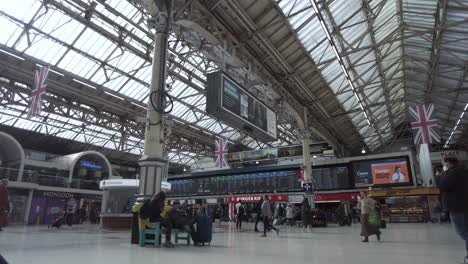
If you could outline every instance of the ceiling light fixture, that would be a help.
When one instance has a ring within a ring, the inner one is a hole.
[[[361,152],[362,154],[366,154],[366,151],[364,147]]]
[[[318,7],[314,0],[309,0],[315,12],[325,34],[336,57],[349,84],[349,85],[353,92],[355,97],[357,100],[360,107],[364,114],[368,124],[371,126],[371,122],[369,117],[367,114],[362,101],[359,96],[347,70],[344,63],[343,59],[340,55],[338,51],[337,47],[333,39],[332,38],[330,33],[320,12],[319,11]]]

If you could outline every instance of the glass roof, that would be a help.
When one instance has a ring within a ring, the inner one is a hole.
[[[151,58],[146,54],[151,54],[152,34],[143,23],[145,19],[139,11],[127,0],[118,0],[98,3],[89,21],[101,29],[98,31],[82,23],[78,18],[86,17],[86,13],[80,5],[81,1],[60,1],[60,8],[52,4],[45,7],[40,0],[22,0],[20,1],[7,1],[1,4],[0,25],[2,32],[0,36],[0,44],[31,56],[60,69],[77,75],[88,81],[84,83],[92,88],[101,87],[107,88],[107,93],[129,100],[133,103],[145,107],[148,99],[148,89],[151,76]],[[205,114],[206,99],[204,93],[206,73],[217,68],[215,64],[205,59],[202,53],[191,50],[177,40],[175,36],[171,36],[169,54],[169,75],[167,81],[171,85],[169,93],[174,97],[174,108],[171,114],[176,121],[182,122],[211,135],[223,136],[235,143],[241,143],[253,149],[268,146],[242,134],[231,127]],[[0,117],[0,122],[13,126],[44,133],[44,129],[56,131],[58,136],[108,148],[115,149],[113,142],[118,140],[119,135],[99,127],[91,127],[88,134],[80,134],[80,120],[65,120],[59,115],[52,113],[45,113],[43,117],[36,120],[10,119],[24,115],[26,108],[17,109],[13,106],[7,106]],[[177,151],[169,154],[171,161],[185,163],[192,161],[197,154]],[[138,154],[142,153],[142,139],[130,137],[127,151]],[[279,131],[285,140],[280,139],[272,145],[284,145],[297,139],[294,135]],[[111,36],[119,38],[127,47],[110,40]],[[121,30],[108,22],[105,18],[115,21]],[[75,17],[61,10],[77,13]],[[112,9],[124,15],[118,17]],[[184,79],[191,80],[188,84]]]

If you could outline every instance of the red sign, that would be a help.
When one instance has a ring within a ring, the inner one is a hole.
[[[319,202],[322,201],[348,201],[357,200],[357,198],[359,195],[359,193],[332,193],[330,194],[319,194],[315,195],[315,201]]]
[[[242,202],[255,202],[260,201],[262,196],[244,196],[242,197],[230,197],[226,198],[227,203],[228,202],[235,203],[239,201]],[[271,195],[270,197],[269,195],[270,201],[282,201],[287,202],[288,200],[288,196],[286,195],[280,196],[282,195]]]

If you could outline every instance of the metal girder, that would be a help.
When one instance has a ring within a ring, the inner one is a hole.
[[[388,102],[390,101],[388,88],[388,81],[386,80],[385,71],[382,65],[381,61],[384,57],[379,48],[374,48],[376,56],[376,61],[375,61],[382,84],[382,88],[383,92],[389,120],[392,128],[392,135],[393,131],[398,124],[394,124],[394,117],[390,106]],[[372,9],[367,0],[362,0],[363,8],[367,13],[367,17],[369,18],[368,23],[368,29],[370,38],[372,44],[376,46],[376,42],[374,26],[374,21],[376,20],[372,18],[378,15],[370,13]],[[392,67],[388,67],[388,69]],[[385,4],[385,2],[382,3]]]
[[[223,2],[216,7],[211,13],[206,12],[206,16],[213,15],[223,24],[223,34],[218,35],[224,36],[228,39],[234,39],[234,44],[239,42],[231,35],[236,34],[240,35],[241,45],[247,49],[236,50],[236,55],[240,55],[243,60],[256,62],[259,58],[261,64],[256,72],[263,72],[268,71],[267,75],[272,80],[277,79],[278,86],[273,84],[274,89],[280,88],[277,93],[283,95],[287,95],[286,100],[293,107],[299,108],[303,105],[307,105],[312,113],[309,117],[314,117],[309,123],[314,125],[322,134],[326,134],[325,138],[329,141],[337,141],[336,139],[342,140],[336,127],[327,123],[323,118],[329,115],[324,106],[319,105],[324,103],[317,100],[319,98],[311,98],[311,96],[317,88],[313,83],[308,83],[298,76],[298,68],[286,61],[286,57],[283,57],[281,48],[276,45],[282,45],[281,41],[282,37],[275,36],[275,43],[270,40],[272,32],[277,31],[272,29],[268,31],[270,33],[263,32],[252,34],[251,38],[243,42],[242,33],[249,37],[252,32],[257,32],[259,27],[261,29],[263,24],[269,24],[265,21],[271,21],[272,14],[268,14],[268,19],[262,20],[262,23],[257,25],[255,21],[260,17],[264,16],[267,9],[274,13],[274,17],[280,17],[285,21],[284,26],[289,27],[294,34],[294,30],[288,26],[287,18],[279,12],[277,7],[272,9],[270,4],[263,0],[261,4],[266,4],[266,10],[262,6],[262,11],[253,16],[247,13],[249,5],[241,6],[241,2],[232,1],[230,2]],[[305,56],[308,60],[307,63],[312,65],[309,69],[315,69],[309,54],[304,50]],[[285,35],[290,35],[290,39],[300,43],[296,35],[288,33]],[[206,5],[206,10],[211,10],[208,1],[199,1]],[[246,51],[252,51],[253,56],[249,54],[246,55]],[[331,143],[339,147],[342,143]],[[196,20],[192,13],[191,18]],[[221,10],[227,10],[224,14]],[[314,90],[309,86],[315,86]],[[227,18],[228,17],[235,17],[235,19]],[[229,30],[224,29],[229,26]],[[296,111],[300,113],[302,109]],[[345,140],[349,142],[349,137]],[[316,76],[320,77],[317,72]]]
[[[74,88],[79,83],[73,83],[70,79],[51,75],[49,79],[49,93],[44,98],[44,109],[47,114],[40,118],[35,120],[36,126],[35,130],[42,130],[41,126],[55,128],[47,135],[60,136],[69,132],[73,132],[74,136],[68,139],[75,140],[83,135],[85,143],[98,145],[117,150],[141,155],[142,151],[145,128],[144,124],[136,121],[139,117],[144,119],[146,112],[131,106],[126,109],[132,117],[115,114],[106,109],[113,99],[102,98],[108,104],[95,105],[90,96],[91,92],[87,91],[87,97],[81,97],[79,93],[72,93],[85,88]],[[31,84],[23,80],[32,80],[34,67],[28,66],[25,61],[21,64],[14,63],[23,70],[13,68],[9,62],[11,58],[4,54],[0,54],[1,61],[7,64],[0,64],[0,107],[4,109],[1,113],[17,119],[26,120],[26,110],[29,106],[29,99]],[[189,151],[196,154],[196,157],[213,155],[212,139],[203,140],[198,130],[186,127],[182,124],[175,123],[171,134],[168,139],[170,143],[178,142],[177,146],[167,145],[168,149],[179,148],[184,151]],[[57,87],[66,89],[75,96],[64,96]],[[183,147],[183,142],[190,143]],[[5,123],[14,124],[10,121]]]
[[[332,14],[328,5],[328,4],[323,3],[322,8],[325,13],[327,18],[333,29],[335,38],[337,39],[340,46],[341,50],[345,50],[350,47],[354,47],[349,43],[348,43],[342,34]],[[350,80],[361,85],[367,82],[361,76],[357,71],[354,66],[354,62],[350,58],[349,56],[345,56],[341,57],[344,58],[348,64],[349,71],[353,73],[355,80]],[[383,146],[385,143],[385,139],[382,137],[380,129],[378,127],[374,127],[375,130]],[[370,103],[369,99],[367,94],[361,92],[360,95],[364,102]],[[368,114],[372,124],[376,122],[376,118],[373,112],[368,112]],[[369,34],[369,31],[367,31],[362,34]],[[362,10],[366,9],[365,5]],[[360,130],[358,127],[358,131]]]
[[[425,101],[430,101],[432,89],[433,89],[434,79],[436,75],[439,64],[440,50],[442,39],[443,30],[446,22],[447,14],[447,8],[448,0],[439,0],[437,7],[437,11],[435,15],[436,20],[435,21],[434,31],[432,43],[432,48],[430,68],[426,85],[426,90],[425,95],[426,93]]]
[[[30,31],[53,41],[66,48],[66,51],[59,60],[56,65],[71,51],[75,52],[101,65],[89,79],[101,69],[109,80],[109,71],[125,77],[145,87],[149,86],[146,82],[136,76],[139,70],[151,64],[150,52],[152,48],[151,39],[153,33],[136,23],[131,19],[121,14],[104,1],[99,1],[100,4],[105,6],[107,11],[121,18],[146,35],[149,40],[145,40],[142,36],[111,19],[102,13],[95,10],[94,4],[79,0],[67,1],[67,3],[51,0],[43,3],[36,13],[40,17],[41,8],[58,10],[84,26],[80,34],[69,44],[58,38],[52,36],[35,27],[36,16],[27,23],[3,12],[0,15],[21,25],[25,29],[17,40],[17,44],[23,35],[29,39]],[[205,58],[200,50],[187,49],[187,45],[179,44],[181,40],[174,36],[170,41],[169,70],[169,79],[180,81],[203,95],[204,91],[206,73],[217,68],[214,64]],[[206,121],[208,117],[199,103],[189,104],[185,101],[191,96],[174,96],[174,101],[188,109],[179,116],[192,115],[196,116],[196,122],[188,122],[178,117],[173,117],[182,131],[189,131],[189,134],[205,144],[212,144],[213,136],[233,132],[231,129],[222,129],[218,134],[203,127],[198,126],[198,122]],[[139,112],[143,112],[146,107],[147,96],[137,100],[119,92],[128,82],[123,83],[117,91],[108,89],[103,85],[99,85],[61,69],[55,68],[60,72],[72,77],[84,84],[95,88],[99,91],[96,96],[89,99],[103,105],[111,112],[127,116],[129,112],[115,104],[110,108],[103,97],[109,94],[115,98],[123,99],[138,107]],[[85,29],[90,29],[117,45],[115,49],[107,58],[98,58],[86,52],[75,46],[76,41],[81,37]],[[145,62],[136,70],[128,72],[120,69],[109,62],[117,57],[109,57],[119,48],[121,51],[120,57],[125,49],[141,59]],[[291,142],[291,138],[280,130],[279,137],[284,142]],[[16,51],[2,44],[1,48],[14,54]],[[40,64],[44,63],[22,54],[18,54],[22,57],[26,57]],[[224,124],[214,119],[215,126],[224,127]],[[233,143],[247,145],[244,138]],[[59,92],[70,97],[70,92],[64,89]],[[117,34],[109,30],[109,26],[113,28]],[[206,133],[201,133],[195,130],[201,130]],[[99,18],[99,23],[96,22],[95,18]],[[202,50],[206,47],[198,47]]]

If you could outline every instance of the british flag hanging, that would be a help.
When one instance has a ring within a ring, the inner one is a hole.
[[[433,104],[420,104],[409,108],[411,127],[413,131],[414,144],[428,144],[437,143],[441,140],[438,129],[439,120],[435,118],[434,112],[434,108]]]
[[[226,139],[222,138],[217,138],[215,141],[215,157],[216,167],[222,168],[224,167],[228,167],[227,158],[228,151],[227,150],[227,146],[228,142]]]
[[[47,91],[47,79],[49,71],[49,66],[44,66],[35,71],[35,77],[34,88],[31,93],[30,102],[30,107],[27,114],[27,118],[29,119],[40,115],[42,108],[42,97]]]

